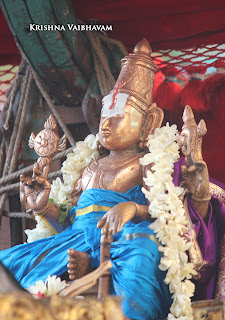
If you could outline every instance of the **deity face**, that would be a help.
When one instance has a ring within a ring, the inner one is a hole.
[[[99,136],[100,142],[107,150],[114,151],[125,150],[136,144],[138,144],[142,127],[143,119],[143,115],[131,106],[130,107],[129,102],[125,106],[123,115],[118,115],[111,117],[105,117],[103,113],[100,121],[99,132]]]

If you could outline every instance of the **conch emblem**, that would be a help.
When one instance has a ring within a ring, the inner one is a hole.
[[[201,161],[203,161],[202,156],[202,140],[203,136],[207,133],[207,130],[206,125],[203,119],[199,121],[198,126],[195,120],[194,115],[190,106],[187,105],[184,110],[183,117],[184,125],[183,125],[181,134],[177,134],[177,141],[182,152],[185,156],[188,164],[189,166],[192,162],[194,163],[198,163]],[[193,167],[189,167],[189,171],[191,168]]]

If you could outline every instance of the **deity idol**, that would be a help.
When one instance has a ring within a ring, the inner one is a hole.
[[[101,233],[113,238],[110,253],[112,264],[111,292],[123,297],[122,308],[127,319],[163,319],[168,314],[172,299],[168,287],[164,281],[165,273],[158,268],[161,256],[158,247],[159,243],[149,225],[151,221],[148,211],[148,203],[141,189],[144,184],[143,179],[152,166],[142,167],[139,161],[145,154],[148,137],[156,128],[160,127],[163,119],[163,111],[157,108],[152,102],[154,75],[157,69],[151,59],[151,48],[145,39],[136,45],[133,53],[123,59],[121,72],[114,88],[108,96],[104,97],[99,132],[100,145],[109,150],[109,154],[91,162],[83,172],[75,188],[74,201],[76,205],[71,209],[63,225],[58,222],[58,207],[48,201],[51,187],[38,166],[34,167],[33,179],[21,177],[21,198],[27,210],[44,217],[49,224],[59,233],[55,236],[11,248],[0,253],[0,258],[25,288],[35,284],[37,280],[46,280],[48,275],[62,275],[68,270],[70,279],[76,279],[99,266],[100,244]],[[189,195],[186,199],[190,218],[195,226],[196,235],[193,244],[198,245],[196,239],[198,240],[205,271],[201,272],[196,299],[214,298],[216,278],[216,266],[219,249],[217,239],[221,240],[224,230],[216,230],[216,221],[224,222],[225,216],[224,208],[217,199],[210,200],[208,171],[201,155],[201,142],[206,129],[202,121],[197,127],[191,110],[187,107],[184,117],[184,126],[178,141],[187,160],[187,166],[182,169]],[[181,181],[181,161],[175,165],[174,183],[178,185]],[[79,268],[84,264],[86,268]],[[67,268],[69,251],[69,263]]]

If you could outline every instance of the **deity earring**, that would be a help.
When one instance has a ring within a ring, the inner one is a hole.
[[[144,149],[147,147],[148,137],[149,135],[153,134],[156,128],[160,128],[163,120],[164,115],[163,110],[157,107],[155,103],[149,108],[149,110],[147,114],[144,119],[140,136],[139,145],[140,148]]]

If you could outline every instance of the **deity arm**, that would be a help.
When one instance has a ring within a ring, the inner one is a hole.
[[[199,202],[195,200],[192,198],[191,197],[191,201],[193,205],[196,210],[201,216],[203,220],[205,220],[207,216],[209,205],[209,200],[207,200],[203,202]]]
[[[137,202],[130,201],[129,202],[125,202],[119,203],[109,210],[102,218],[98,223],[97,226],[98,228],[102,228],[102,232],[103,236],[104,234],[109,236],[109,233],[116,234],[116,233],[121,231],[124,225],[132,219],[136,220],[138,222],[145,220],[150,217],[148,213],[147,215],[148,206],[146,205],[142,205],[135,203]]]
[[[82,189],[82,172],[80,176],[80,177],[75,184],[73,190],[72,194],[71,194],[73,201],[71,206],[62,204],[63,205],[58,205],[54,203],[50,200],[46,211],[43,215],[43,212],[42,214],[48,223],[55,229],[59,232],[63,231],[68,226],[69,222],[69,217],[68,217],[70,209],[74,206],[76,206],[80,196],[83,190]]]
[[[97,227],[102,229],[102,234],[109,234],[109,232],[112,232],[112,234],[116,234],[116,233],[121,231],[124,225],[132,219],[133,219],[134,222],[138,223],[142,221],[150,220],[150,216],[148,212],[148,207],[149,203],[147,201],[145,205],[132,201],[127,201],[129,202],[123,202],[116,205],[107,212],[98,223]],[[143,173],[140,174],[143,175]],[[142,168],[141,171],[143,170]],[[141,178],[140,181],[142,180]]]
[[[38,166],[39,165],[35,165],[32,178],[21,175],[20,182],[20,194],[21,202],[25,205],[26,212],[34,214],[44,218],[46,222],[58,232],[63,231],[67,226],[69,222],[68,214],[72,206],[62,205],[58,205],[49,199],[49,196],[51,188],[51,184],[46,180]],[[82,191],[80,178],[75,185],[74,190],[72,195],[75,203],[73,201],[73,206],[76,204]]]
[[[136,222],[145,221],[150,219],[150,215],[148,211],[148,205],[142,205],[135,203],[137,202],[132,202],[136,207],[136,212],[134,217],[135,221]]]
[[[207,266],[209,257],[204,253],[206,252],[205,247],[207,244],[207,238],[206,235],[203,241],[203,234],[200,239],[204,242],[204,247],[203,248],[202,243],[198,241],[198,230],[192,222],[192,219],[197,219],[200,225],[209,228],[209,224],[205,224],[207,216],[211,214],[209,204],[211,197],[209,187],[209,177],[207,165],[204,161],[202,155],[202,139],[207,131],[204,120],[201,120],[198,125],[196,124],[193,113],[190,107],[186,106],[184,111],[183,118],[184,124],[181,133],[177,135],[177,140],[183,154],[184,154],[187,166],[181,166],[181,171],[183,179],[181,185],[184,189],[184,195],[187,194],[190,196],[184,198],[184,207],[187,220],[188,236],[190,239],[192,244],[189,250],[189,258],[198,274],[196,278],[201,277],[201,274]]]
[[[149,220],[151,218],[148,210],[150,203],[150,202],[146,197],[146,204],[144,205],[142,205],[135,203],[137,210],[136,208],[136,213],[134,218],[137,222]],[[147,173],[150,169],[151,171],[152,164],[143,166],[142,164],[141,169],[141,177],[142,187],[148,191],[150,191],[150,187],[145,184],[145,178],[147,177]]]
[[[67,217],[62,224],[59,221],[59,217],[60,207],[55,204],[49,202],[49,197],[51,186],[49,182],[45,179],[37,176],[35,180],[30,177],[21,176],[20,187],[20,196],[21,200],[25,207],[26,212],[34,214],[34,216],[37,215],[45,219],[46,222],[58,232],[63,231],[67,226],[69,221]]]
[[[50,202],[45,212],[38,214],[40,216],[45,219],[45,221],[59,233],[66,229],[69,223],[69,219],[67,216],[62,224],[59,221],[59,217],[60,207],[55,204],[51,204]]]
[[[73,200],[72,205],[75,206],[76,206],[82,192],[83,192],[82,183],[82,176],[84,170],[85,170],[84,168],[81,172],[80,176],[75,185],[74,186],[73,190],[71,194]]]

